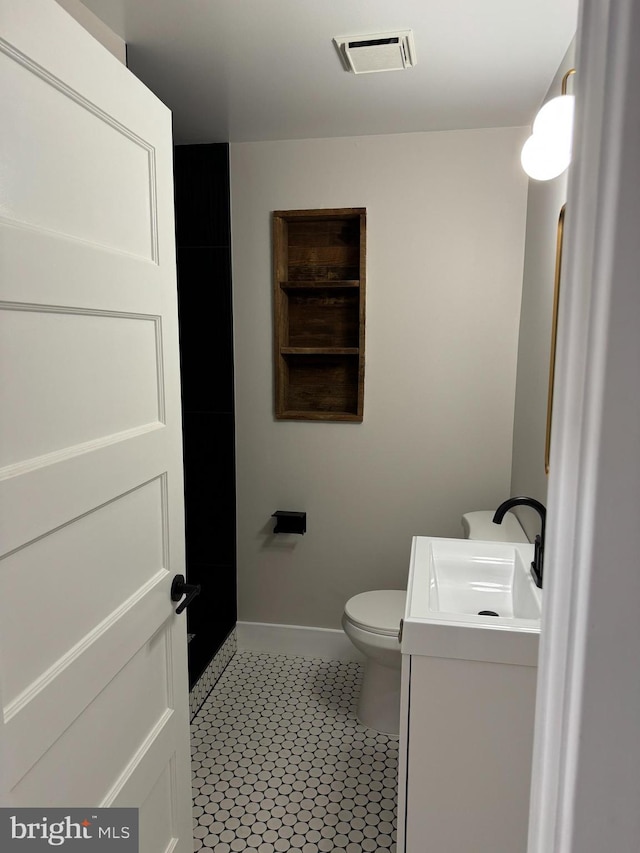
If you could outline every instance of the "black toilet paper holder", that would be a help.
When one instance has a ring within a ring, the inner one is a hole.
[[[278,510],[271,515],[277,520],[274,528],[273,533],[283,533],[304,534],[306,531],[306,512],[292,511],[286,511]]]

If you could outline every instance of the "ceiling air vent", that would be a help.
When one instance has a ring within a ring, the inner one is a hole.
[[[395,32],[361,36],[337,37],[333,40],[343,63],[345,70],[358,74],[385,71],[400,70],[414,66],[416,62],[416,56],[412,30],[405,30]]]

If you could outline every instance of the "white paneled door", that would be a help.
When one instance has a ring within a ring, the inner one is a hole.
[[[0,0],[0,581],[0,804],[6,806],[139,806],[142,852],[191,851],[190,788],[185,614],[176,616],[169,592],[174,575],[184,573],[183,500],[170,111],[52,0]]]

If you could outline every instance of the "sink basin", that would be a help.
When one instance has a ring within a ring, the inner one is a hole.
[[[510,544],[461,540],[443,540],[431,539],[429,549],[429,584],[428,607],[430,612],[476,616],[483,611],[491,611],[500,617],[534,620],[540,620],[541,602],[539,591],[533,582],[529,571],[533,554],[533,546]]]
[[[403,653],[536,665],[540,627],[542,592],[535,585],[530,573],[534,547],[528,543],[504,542],[415,537],[413,541],[407,599],[401,648]],[[490,611],[490,616],[481,611]]]

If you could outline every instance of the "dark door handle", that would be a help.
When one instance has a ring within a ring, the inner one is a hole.
[[[181,614],[184,610],[201,591],[201,584],[186,584],[184,575],[176,575],[173,580],[171,588],[171,597],[172,601],[179,601],[184,594],[186,596],[176,609],[176,614]]]

